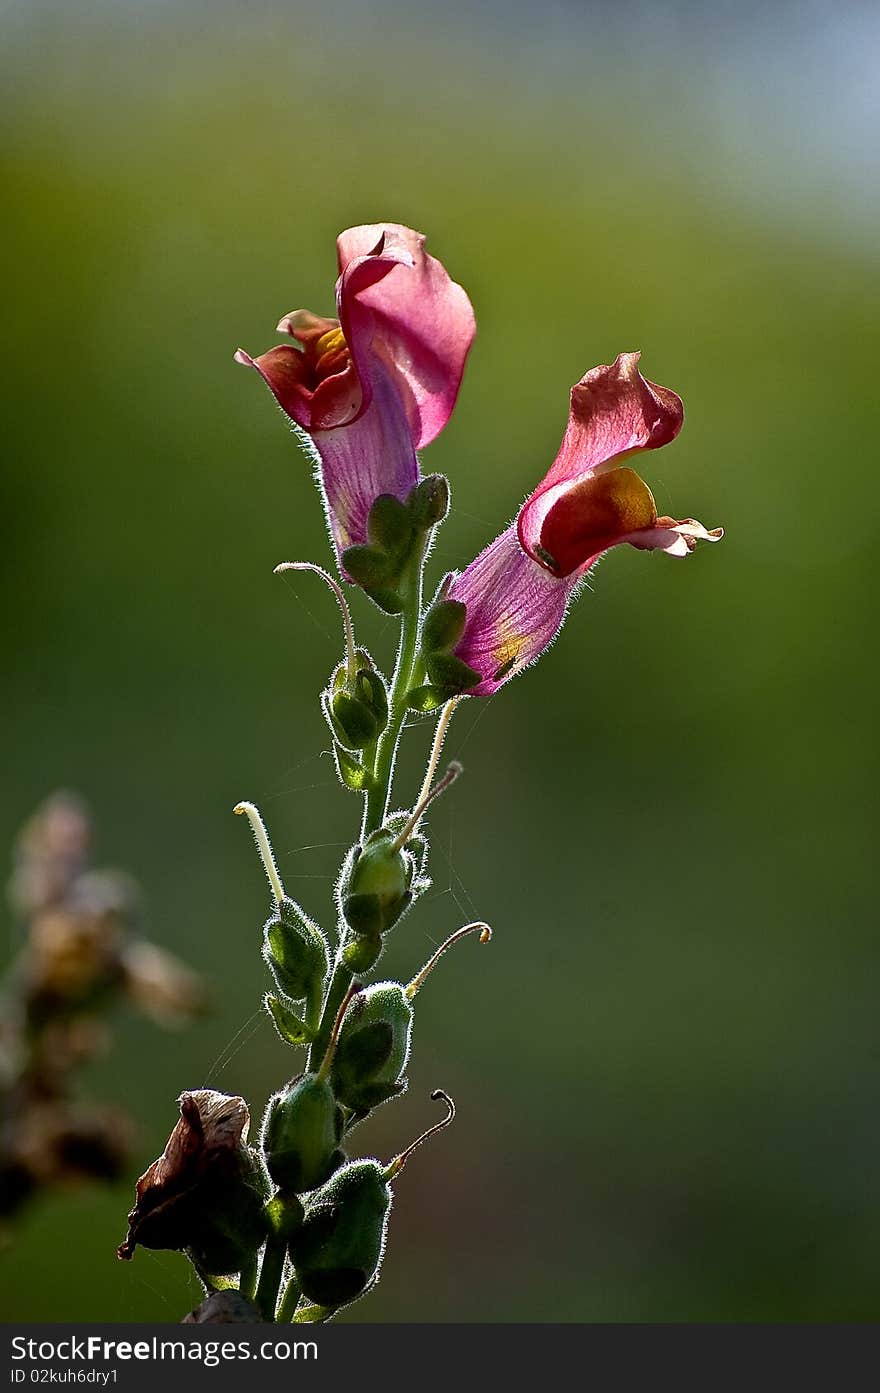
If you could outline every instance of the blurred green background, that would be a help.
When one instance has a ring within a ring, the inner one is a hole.
[[[83,1085],[136,1111],[141,1137],[130,1181],[164,1146],[181,1088],[214,1085],[261,1105],[292,1065],[258,1008],[266,885],[234,802],[251,797],[264,808],[288,888],[321,918],[359,803],[335,786],[316,695],[339,651],[338,613],[313,577],[273,578],[278,560],[329,555],[309,471],[259,381],[232,365],[234,348],[267,349],[278,315],[300,305],[331,311],[335,232],[351,223],[395,218],[417,227],[474,300],[480,329],[455,417],[424,463],[451,476],[455,508],[438,541],[431,575],[466,563],[507,521],[555,456],[573,380],[623,349],[642,348],[645,374],[681,392],[688,417],[680,441],[643,464],[661,510],[727,527],[725,542],[682,563],[621,548],[604,561],[551,654],[489,703],[466,703],[447,745],[467,774],[433,816],[435,891],[395,934],[382,969],[407,975],[465,917],[486,917],[497,929],[491,949],[459,946],[420,997],[410,1092],[356,1133],[357,1151],[389,1156],[435,1115],[427,1091],[441,1083],[459,1102],[457,1126],[420,1155],[399,1184],[382,1284],[346,1320],[863,1320],[877,1317],[880,1222],[876,1186],[878,1058],[876,892],[869,808],[876,790],[876,374],[880,288],[876,242],[876,10],[672,5],[504,5],[96,3],[30,3],[2,7],[5,370],[3,774],[0,844],[51,788],[71,785],[88,796],[99,826],[99,860],[128,867],[144,886],[146,931],[210,977],[215,1013],[177,1036],[121,1015],[113,1049]],[[132,1193],[130,1185],[57,1195],[30,1208],[0,1263],[0,1308],[5,1319],[179,1319],[198,1296],[179,1255],[142,1252],[125,1268],[114,1258]],[[357,602],[358,633],[381,661],[391,658],[395,624]],[[401,800],[418,788],[429,733],[417,730],[399,770]]]

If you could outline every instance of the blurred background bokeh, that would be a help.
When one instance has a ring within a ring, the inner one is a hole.
[[[0,1311],[5,1319],[180,1319],[198,1295],[180,1255],[142,1252],[124,1269],[115,1261],[136,1174],[162,1149],[184,1086],[244,1093],[256,1114],[293,1062],[258,1011],[266,885],[234,802],[251,797],[266,813],[288,889],[324,918],[336,865],[355,830],[359,802],[336,786],[316,696],[339,650],[338,612],[313,577],[273,578],[276,561],[329,554],[309,471],[260,382],[232,365],[234,348],[267,349],[278,315],[300,305],[331,311],[335,232],[355,222],[394,219],[416,225],[473,299],[480,328],[456,416],[424,462],[452,478],[454,510],[439,539],[432,572],[465,564],[507,521],[555,455],[572,381],[622,350],[642,348],[645,374],[681,392],[688,419],[678,443],[644,462],[661,510],[726,525],[726,541],[681,563],[621,548],[604,561],[551,654],[489,703],[467,702],[448,744],[467,774],[433,816],[435,890],[394,935],[382,968],[408,975],[446,933],[476,915],[496,926],[492,948],[458,947],[420,997],[410,1092],[356,1133],[358,1150],[389,1156],[435,1115],[427,1092],[441,1083],[459,1102],[457,1126],[419,1156],[399,1185],[382,1282],[348,1320],[859,1320],[877,1317],[880,1252],[876,889],[870,811],[877,787],[875,584],[878,310],[878,13],[875,6],[515,3],[91,1],[6,3],[2,15],[4,263],[3,764],[0,846],[53,787],[71,786],[88,798],[99,830],[98,860],[127,867],[144,887],[144,930],[208,977],[214,1014],[174,1035],[120,1016],[113,1050],[89,1069],[83,1088],[137,1114],[137,1159],[125,1184],[52,1195],[29,1208],[0,1261]],[[359,634],[381,661],[391,657],[394,622],[357,603]],[[429,732],[417,731],[399,771],[401,798],[417,788]]]

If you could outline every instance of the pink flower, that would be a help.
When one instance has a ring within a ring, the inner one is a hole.
[[[282,317],[277,332],[289,334],[297,343],[278,346],[254,359],[240,349],[235,360],[256,368],[291,421],[312,438],[331,529],[338,552],[367,542],[367,518],[378,495],[391,494],[403,502],[420,479],[416,451],[434,439],[452,414],[475,329],[473,312],[465,291],[450,278],[441,263],[424,252],[424,236],[404,226],[391,223],[350,228],[337,238],[339,277],[336,285],[337,319],[327,319],[301,309]]]
[[[467,690],[472,695],[487,695],[540,656],[561,629],[573,591],[605,551],[624,542],[643,550],[659,549],[675,556],[687,556],[699,540],[718,541],[723,534],[720,528],[709,531],[694,520],[659,516],[650,489],[625,462],[637,453],[670,443],[682,428],[683,408],[678,395],[643,378],[638,371],[639,353],[620,354],[612,365],[594,368],[572,389],[569,421],[557,457],[541,484],[524,504],[513,524],[445,587],[445,598],[467,607],[463,631],[453,655],[480,676]]]

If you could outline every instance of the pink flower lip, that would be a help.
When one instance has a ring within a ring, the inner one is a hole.
[[[628,463],[637,454],[672,442],[681,428],[684,410],[677,394],[643,378],[638,371],[639,353],[620,354],[613,364],[592,369],[572,390],[568,426],[553,465],[512,524],[448,585],[448,597],[466,605],[465,627],[454,655],[480,675],[468,694],[488,695],[539,657],[557,636],[578,585],[605,551],[625,542],[640,550],[662,550],[673,556],[686,556],[701,541],[720,541],[723,529],[708,529],[694,519],[659,516],[650,489]]]

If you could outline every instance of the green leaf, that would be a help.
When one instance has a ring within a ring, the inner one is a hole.
[[[330,703],[334,724],[341,732],[340,741],[350,749],[363,749],[375,741],[380,730],[375,716],[364,702],[344,691],[338,691],[333,696]]]
[[[370,543],[389,552],[398,553],[408,547],[412,536],[413,521],[407,506],[391,494],[383,494],[377,497],[370,511],[367,521],[367,535]]]
[[[422,633],[422,648],[428,654],[443,652],[448,653],[460,640],[464,632],[467,616],[467,607],[462,601],[442,600],[432,606],[425,617]]]
[[[386,551],[380,547],[372,545],[354,545],[341,552],[341,563],[344,570],[356,584],[367,590],[383,587],[395,579],[392,562]]]
[[[429,714],[435,712],[442,707],[449,698],[445,690],[437,686],[428,684],[410,690],[407,696],[407,705],[409,709],[422,714]]]
[[[280,997],[272,993],[265,993],[264,1004],[271,1017],[279,1035],[284,1042],[296,1047],[308,1044],[314,1039],[314,1031],[306,1025]]]
[[[432,683],[446,689],[447,697],[463,692],[481,681],[481,675],[462,660],[451,654],[435,653],[428,656],[426,660],[427,673]]]
[[[356,792],[368,792],[373,785],[373,778],[370,772],[348,751],[337,742],[334,746],[334,753],[338,775],[344,786]]]

